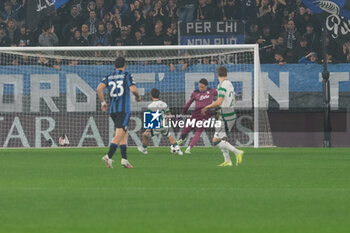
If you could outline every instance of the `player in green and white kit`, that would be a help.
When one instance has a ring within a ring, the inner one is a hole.
[[[201,112],[204,114],[208,109],[218,107],[220,108],[220,115],[219,119],[221,122],[221,127],[215,129],[215,133],[213,139],[213,143],[220,148],[223,154],[225,161],[218,166],[232,166],[232,162],[229,153],[230,151],[234,153],[236,158],[236,167],[241,163],[244,152],[241,150],[239,150],[223,139],[227,137],[227,133],[232,129],[235,123],[236,118],[236,114],[234,111],[235,95],[234,88],[231,82],[227,78],[227,69],[222,66],[217,69],[217,75],[219,80],[218,91],[218,97],[216,101],[209,105],[203,108]]]
[[[171,145],[171,149],[170,151],[179,155],[183,155],[183,152],[181,150],[174,137],[169,134],[169,127],[165,127],[162,125],[160,129],[148,129],[143,133],[142,138],[142,146],[138,146],[138,150],[142,153],[144,154],[148,154],[147,147],[148,146],[150,137],[153,137],[154,135],[161,134],[164,136],[167,136],[169,141]],[[164,102],[159,99],[160,93],[159,89],[153,88],[151,91],[151,95],[152,101],[153,102],[148,105],[148,111],[154,112],[159,111],[161,114],[162,119],[165,119],[170,112],[168,105]]]

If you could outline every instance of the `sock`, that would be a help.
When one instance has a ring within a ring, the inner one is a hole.
[[[200,134],[198,135],[199,134],[195,134],[195,135],[191,140],[189,145],[192,147],[195,145],[196,145],[200,138]]]
[[[190,150],[191,150],[193,146],[190,145],[190,147],[189,145],[187,149]]]
[[[113,143],[111,143],[109,149],[108,153],[108,157],[111,159],[113,156],[118,147],[118,145]]]
[[[145,148],[146,150],[147,146],[148,145],[143,144],[143,148]]]
[[[120,149],[122,157],[122,158],[127,160],[127,145],[120,145]]]
[[[174,147],[178,145],[176,141],[173,145]]]
[[[229,155],[229,151],[225,149],[221,149],[222,152],[224,157],[225,162],[231,162],[231,159]]]
[[[225,149],[230,151],[236,154],[239,153],[239,150],[226,141],[225,140],[221,140],[217,145],[220,149]]]
[[[189,145],[192,147],[195,146],[200,139],[200,137],[202,133],[204,130],[204,128],[198,128],[196,131],[196,132],[194,136],[191,140]]]

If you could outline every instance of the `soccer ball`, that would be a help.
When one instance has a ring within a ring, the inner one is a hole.
[[[170,147],[170,152],[174,154],[183,155],[183,153],[178,145],[174,147],[172,144]]]
[[[170,147],[170,152],[173,153],[177,153],[177,149],[172,145]]]

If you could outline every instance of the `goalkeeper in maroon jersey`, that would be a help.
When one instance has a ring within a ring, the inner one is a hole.
[[[199,90],[193,91],[189,100],[184,107],[181,114],[186,114],[191,104],[195,101],[195,109],[191,115],[191,120],[194,119],[197,121],[203,121],[209,119],[211,115],[209,109],[204,116],[201,113],[201,109],[208,105],[212,103],[215,96],[217,96],[217,90],[213,88],[208,88],[208,81],[205,79],[201,79],[198,86]],[[196,129],[195,136],[191,140],[189,145],[185,152],[190,155],[192,147],[196,145],[196,144],[200,138],[200,136],[204,130],[204,127],[197,127]],[[181,145],[187,136],[190,131],[195,128],[191,126],[186,126],[188,127],[183,128],[182,133],[181,131],[180,139],[177,143]]]

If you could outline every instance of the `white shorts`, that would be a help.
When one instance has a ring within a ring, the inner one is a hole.
[[[169,137],[167,136],[170,136],[169,132],[169,128],[165,127],[164,128],[156,129],[147,129],[146,132],[150,132],[150,134],[153,138],[153,136],[161,134],[161,135]]]
[[[235,119],[227,121],[225,121],[221,118],[219,119],[221,122],[221,127],[216,128],[215,131],[214,137],[217,138],[221,139],[227,137],[227,134],[230,132],[234,125],[236,120]]]

